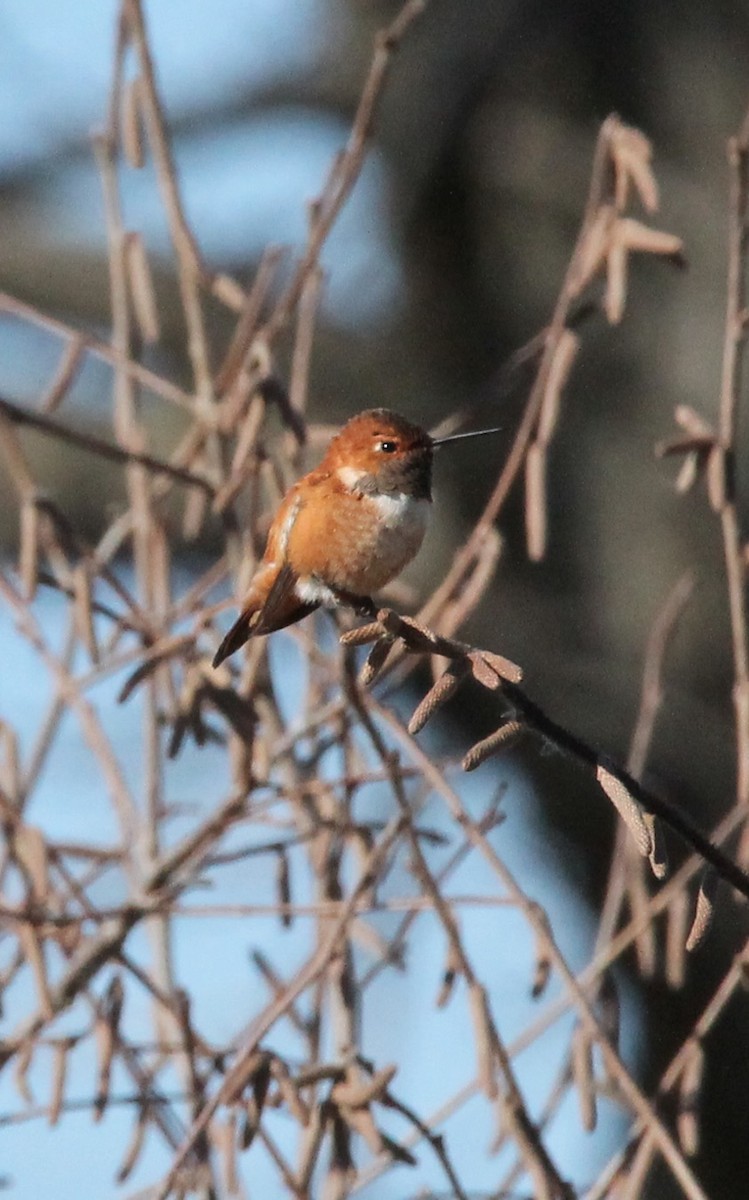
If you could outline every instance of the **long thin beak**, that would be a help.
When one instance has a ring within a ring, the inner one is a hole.
[[[502,431],[504,427],[496,427],[474,431],[464,432],[451,435],[433,440],[432,446],[436,447],[464,439],[497,433]]]

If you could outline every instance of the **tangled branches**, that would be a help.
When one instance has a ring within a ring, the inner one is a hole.
[[[205,264],[185,216],[142,5],[122,0],[108,122],[94,143],[108,219],[112,336],[104,341],[3,294],[0,311],[62,343],[60,362],[36,409],[0,399],[0,446],[18,504],[18,566],[0,572],[0,596],[19,633],[17,672],[42,672],[51,692],[35,701],[33,733],[11,716],[0,725],[4,959],[1,979],[8,1025],[0,1044],[0,1066],[13,1074],[23,1106],[0,1117],[6,1125],[42,1116],[53,1126],[83,1108],[95,1122],[116,1108],[133,1114],[116,1179],[135,1184],[148,1137],[158,1143],[160,1183],[148,1176],[149,1196],[236,1194],[248,1159],[289,1196],[347,1195],[388,1171],[423,1169],[418,1147],[425,1142],[443,1185],[463,1200],[474,1190],[472,1168],[449,1124],[479,1097],[490,1122],[495,1194],[523,1185],[544,1200],[630,1195],[658,1159],[692,1200],[706,1196],[692,1168],[700,1137],[696,1101],[704,1060],[703,1040],[744,976],[744,951],[650,1096],[618,1047],[619,1001],[613,968],[633,946],[642,962],[654,954],[654,919],[667,913],[667,969],[675,987],[709,923],[717,878],[749,896],[749,880],[720,845],[744,820],[747,798],[746,662],[743,563],[733,476],[738,360],[743,340],[747,135],[732,147],[736,174],[727,359],[719,429],[680,413],[687,438],[669,449],[705,471],[724,539],[736,660],[736,725],[741,767],[736,807],[710,841],[677,806],[642,783],[649,740],[660,707],[665,646],[692,586],[681,580],[660,617],[647,650],[640,715],[628,767],[617,765],[544,712],[527,694],[518,665],[458,639],[497,572],[501,545],[495,525],[514,486],[524,485],[527,552],[536,561],[546,548],[548,454],[591,313],[617,325],[628,300],[628,269],[634,253],[681,261],[681,241],[636,216],[655,212],[659,201],[648,139],[613,116],[601,128],[582,223],[550,322],[511,362],[535,368],[523,415],[482,512],[414,619],[383,606],[373,621],[332,641],[327,625],[310,620],[274,642],[255,641],[238,667],[210,668],[224,608],[247,587],[271,513],[309,446],[329,432],[305,417],[321,283],[320,252],[360,173],[393,57],[427,5],[410,0],[378,36],[349,139],[310,210],[307,242],[281,285],[277,250],[265,252],[250,289]],[[425,749],[416,736],[443,708],[481,687],[497,707],[497,726],[462,755],[470,773],[525,736],[578,762],[621,815],[629,840],[618,842],[596,943],[577,970],[564,931],[506,862],[501,794],[472,796],[440,746]],[[125,224],[118,173],[153,165],[172,241],[190,381],[184,387],[140,362],[141,348],[160,339],[160,315],[144,240]],[[61,454],[81,451],[121,473],[122,508],[87,539],[49,489],[24,430],[52,439]],[[552,1132],[572,1093],[579,1104],[579,1130],[594,1131],[603,1099],[614,1096],[628,1122],[626,1138],[591,1182],[553,1149]],[[463,1075],[417,1099],[396,1020],[404,978],[421,1028],[439,1041],[449,1012],[455,1016],[451,1046]],[[113,372],[112,403],[104,435],[79,428],[64,409],[77,373],[92,356]],[[488,913],[489,945],[525,936],[530,981],[500,983],[475,931]],[[538,1101],[518,1060],[570,1014]],[[51,776],[57,813],[73,801],[79,775],[87,780],[92,805],[76,831],[61,831],[38,800]],[[437,677],[406,722],[381,685],[389,677],[401,699],[425,656]],[[185,582],[174,561],[200,530],[223,550]],[[676,832],[693,854],[668,877],[660,824]],[[218,304],[233,329],[217,365],[206,311]],[[201,922],[232,936],[220,971],[218,937],[193,948]],[[246,936],[253,938],[250,990],[234,962]],[[88,1096],[71,1095],[71,1065],[82,1063],[91,1083]],[[417,922],[434,950],[426,968],[415,966]],[[505,1008],[533,997],[510,1037]],[[146,395],[168,421],[148,422],[141,401]],[[690,931],[691,883],[705,865]],[[675,1123],[661,1111],[665,1095],[678,1099]],[[288,390],[277,364],[286,350],[291,362]]]

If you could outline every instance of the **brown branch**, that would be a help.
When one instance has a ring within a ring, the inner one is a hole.
[[[173,404],[189,413],[194,413],[194,398],[171,381],[152,371],[139,362],[125,357],[114,347],[86,331],[80,330],[63,322],[7,293],[0,291],[0,312],[5,312],[20,320],[40,327],[75,346],[80,345],[95,358],[121,370],[150,393]],[[45,399],[43,407],[59,405],[60,398],[58,392],[63,374],[57,377]]]
[[[746,304],[747,228],[749,217],[749,112],[740,133],[729,142],[728,153],[730,168],[727,296],[722,375],[718,427],[719,446],[714,451],[722,456],[721,484],[712,500],[719,507],[727,582],[734,665],[733,699],[735,715],[737,766],[737,796],[745,805],[749,803],[749,646],[747,640],[746,571],[743,540],[736,503],[736,431],[741,390],[741,375],[747,336]],[[740,845],[741,862],[749,862],[749,834],[745,834]]]
[[[683,810],[644,786],[624,768],[614,764],[582,739],[549,717],[510,677],[514,666],[493,653],[450,641],[426,628],[387,609],[378,612],[378,621],[340,637],[345,645],[357,645],[367,641],[388,644],[397,637],[409,652],[438,654],[470,661],[474,676],[482,685],[498,693],[505,701],[512,715],[545,741],[595,774],[602,768],[609,772],[647,813],[659,818],[738,892],[749,899],[749,876],[707,837]],[[483,663],[488,669],[488,677],[478,665]]]
[[[368,1167],[356,1170],[348,1143],[361,1133],[378,1170],[412,1160],[407,1142],[426,1138],[457,1197],[468,1193],[443,1145],[440,1112],[424,1121],[386,1087],[393,1069],[368,1067],[361,1056],[364,991],[387,969],[407,969],[406,936],[421,913],[438,921],[448,943],[438,1002],[456,1001],[461,982],[468,987],[477,1063],[476,1079],[442,1107],[455,1112],[481,1087],[504,1124],[496,1145],[510,1143],[515,1153],[508,1180],[526,1171],[538,1199],[572,1194],[546,1148],[546,1126],[571,1087],[564,1073],[531,1115],[517,1082],[515,1057],[570,1005],[629,1112],[630,1131],[648,1130],[637,1151],[640,1169],[658,1152],[691,1198],[702,1195],[677,1145],[614,1053],[611,1033],[594,1010],[596,989],[608,967],[681,891],[696,870],[693,859],[653,897],[645,896],[633,922],[601,946],[580,976],[572,976],[551,936],[547,919],[508,874],[487,836],[500,819],[498,797],[476,821],[400,723],[352,683],[349,651],[332,655],[316,644],[311,622],[290,632],[309,669],[301,714],[290,720],[277,703],[278,666],[256,642],[236,688],[230,672],[205,678],[197,643],[224,603],[214,593],[235,566],[238,592],[253,560],[269,500],[297,470],[320,290],[320,252],[361,171],[394,52],[426,2],[409,0],[377,41],[346,149],[334,164],[310,216],[307,245],[262,329],[277,253],[266,254],[249,295],[229,277],[210,274],[187,224],[140,2],[122,0],[108,124],[97,146],[106,196],[113,319],[111,347],[0,294],[0,309],[62,337],[65,346],[38,413],[0,400],[3,441],[22,515],[21,575],[30,598],[39,580],[51,580],[76,621],[60,654],[9,577],[0,584],[23,635],[37,651],[54,690],[29,759],[15,729],[0,727],[0,808],[8,843],[0,851],[1,914],[14,947],[0,987],[36,968],[39,999],[0,1046],[0,1063],[15,1055],[21,1088],[33,1054],[55,1055],[55,1084],[45,1112],[53,1120],[77,1104],[65,1097],[66,1048],[47,1025],[77,1000],[101,1019],[100,996],[121,964],[127,986],[153,999],[154,1036],[131,1042],[124,1029],[128,1000],[111,1020],[99,1105],[107,1101],[111,1056],[134,1078],[134,1137],[121,1172],[130,1170],[151,1130],[178,1152],[160,1194],[187,1187],[211,1193],[211,1152],[224,1148],[229,1179],[243,1137],[276,1168],[282,1190],[302,1197],[325,1173],[329,1145],[328,1185],[349,1189],[364,1182]],[[619,317],[626,292],[626,255],[634,246],[666,254],[676,241],[621,217],[626,198],[620,153],[634,161],[645,207],[655,200],[643,136],[610,119],[601,133],[582,230],[549,328],[513,359],[514,366],[540,357],[539,371],[511,454],[483,516],[434,600],[434,630],[384,610],[369,631],[354,631],[349,643],[375,638],[371,674],[405,653],[450,661],[413,718],[420,726],[472,680],[492,692],[511,719],[468,754],[472,766],[528,728],[600,773],[601,757],[551,721],[525,696],[517,666],[452,636],[478,604],[495,570],[501,544],[492,522],[525,467],[529,484],[528,514],[534,553],[542,552],[545,532],[545,456],[577,345],[573,327],[586,306],[581,294],[593,277],[607,272],[606,311]],[[309,957],[289,981],[285,963],[262,962],[271,1001],[252,1013],[244,1034],[215,1049],[203,1038],[172,977],[169,938],[176,920],[216,917],[311,917]],[[129,168],[143,165],[146,133],[173,240],[195,396],[138,364],[139,336],[158,333],[154,297],[147,289],[140,234],[124,227],[118,192],[123,112],[127,107]],[[539,963],[563,977],[566,991],[506,1045],[460,923],[478,905],[518,908],[533,938]],[[67,713],[77,715],[121,817],[120,840],[106,847],[50,840],[25,822],[24,806],[48,762]],[[25,425],[124,467],[128,508],[109,524],[96,550],[86,547],[42,494],[13,426]],[[233,777],[229,795],[210,795],[184,838],[166,843],[169,819],[181,811],[168,790],[165,725],[199,715],[205,700]],[[212,508],[224,521],[225,553],[188,591],[176,592],[162,502],[177,483],[187,486],[192,531]],[[113,427],[119,446],[77,431],[50,415],[68,394],[87,352],[114,367]],[[134,772],[88,692],[137,660],[144,776]],[[224,865],[272,853],[283,862],[275,901],[259,887],[236,904],[185,903],[186,888],[211,886]],[[183,409],[188,423],[167,462],[148,454],[139,388]],[[222,367],[212,376],[207,292],[238,313]],[[299,1074],[260,1046],[286,1018],[294,1021],[306,1070]],[[268,1109],[282,1109],[301,1131],[295,1168],[276,1145],[264,1116]],[[451,888],[455,872],[472,855],[482,855],[497,885],[468,895]],[[362,791],[389,782],[398,810],[391,821],[363,819],[357,808]],[[174,1064],[184,1073],[183,1101],[194,1122],[185,1137],[158,1076]],[[402,1145],[377,1130],[371,1108],[384,1102],[413,1126]],[[295,322],[289,395],[284,391],[270,341]],[[644,845],[649,838],[630,776],[607,763],[608,778],[622,788]],[[450,820],[443,833],[417,819],[435,789],[448,805]],[[416,895],[384,895],[401,855],[409,855]],[[267,457],[264,441],[268,415],[275,403],[288,430]],[[135,558],[134,595],[110,563],[123,548]],[[142,921],[152,942],[148,961],[127,946],[129,933]],[[378,731],[385,723],[411,758],[402,768]],[[220,846],[224,833],[253,817],[243,845]],[[308,902],[294,903],[300,861],[311,881]],[[102,880],[125,891],[121,905],[100,904]],[[122,615],[99,599],[100,578],[122,602]],[[659,691],[650,677],[642,715],[651,719]],[[368,953],[368,970],[353,969],[352,945]],[[389,914],[387,937],[366,915]],[[243,490],[242,534],[232,507]],[[212,1121],[222,1104],[229,1108],[221,1132]],[[683,1086],[683,1058],[667,1080]],[[231,461],[222,439],[237,434]],[[589,1105],[601,1082],[590,1078]]]
[[[412,759],[419,763],[453,817],[466,831],[525,916],[539,943],[543,944],[573,1001],[578,1015],[599,1048],[607,1068],[627,1102],[640,1117],[651,1132],[669,1166],[691,1200],[707,1200],[703,1192],[657,1112],[627,1070],[600,1019],[593,1011],[587,997],[560,950],[552,933],[549,919],[537,903],[529,900],[486,836],[469,814],[459,797],[422,751],[397,717],[368,696],[368,705],[389,727]]]
[[[182,1167],[187,1161],[196,1143],[205,1131],[218,1108],[232,1098],[246,1073],[248,1065],[266,1033],[304,991],[317,981],[320,975],[328,969],[330,961],[350,920],[359,896],[377,877],[382,863],[392,844],[401,833],[402,823],[400,819],[390,822],[380,839],[376,842],[366,860],[356,885],[351,891],[339,915],[329,928],[326,936],[312,956],[296,974],[283,993],[253,1020],[249,1034],[235,1061],[215,1094],[205,1105],[199,1116],[193,1123],[165,1179],[154,1196],[154,1200],[166,1200],[174,1187]]]
[[[319,198],[312,211],[307,245],[290,282],[282,294],[260,335],[270,342],[287,323],[301,296],[307,280],[316,267],[324,243],[359,176],[364,162],[378,102],[386,81],[393,57],[410,27],[426,8],[429,0],[406,0],[393,22],[376,35],[373,59],[361,95],[346,148],[334,162]]]
[[[145,453],[124,449],[102,440],[94,435],[77,431],[47,415],[31,411],[4,398],[0,398],[0,411],[15,424],[33,428],[41,433],[124,466],[137,464],[156,474],[161,474],[185,485],[197,488],[212,497],[215,493],[215,488],[208,480],[183,467],[176,466]]]

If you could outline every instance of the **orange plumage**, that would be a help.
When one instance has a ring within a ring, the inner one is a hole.
[[[320,466],[296,482],[285,495],[271,525],[264,554],[243,603],[240,615],[221,643],[213,662],[216,666],[253,636],[268,634],[300,620],[322,604],[330,606],[343,603],[364,609],[371,606],[370,596],[399,574],[419,549],[426,530],[431,503],[431,469],[434,443],[428,433],[391,411],[376,408],[353,417],[333,439]]]

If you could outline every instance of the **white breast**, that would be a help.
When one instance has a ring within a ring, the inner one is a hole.
[[[401,571],[414,556],[422,543],[427,528],[431,506],[430,501],[401,492],[367,492],[359,494],[355,511],[347,513],[346,533],[350,535],[352,554],[346,558],[346,584],[342,579],[333,581],[346,590],[362,595],[369,595],[383,587]],[[339,479],[353,492],[364,473],[345,467],[338,470]],[[372,521],[372,508],[376,508],[378,519]]]
[[[423,537],[426,530],[431,503],[425,499],[417,499],[404,493],[380,493],[371,497],[379,512],[383,522],[388,528],[397,529],[404,533],[412,529],[414,534]]]

